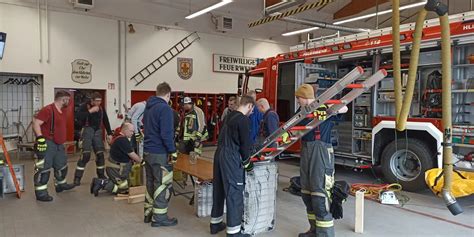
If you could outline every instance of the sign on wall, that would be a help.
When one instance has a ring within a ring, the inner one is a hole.
[[[177,72],[180,78],[184,80],[186,80],[190,79],[193,73],[193,62],[192,58],[177,58]]]
[[[92,65],[91,64],[88,60],[80,59],[76,59],[71,63],[72,67],[72,70],[71,77],[74,82],[81,83],[81,84],[88,83],[91,81],[92,77],[91,73],[91,69]]]
[[[245,73],[246,70],[256,66],[257,64],[257,58],[253,58],[234,56],[215,54],[213,54],[213,70],[214,72],[237,73]]]

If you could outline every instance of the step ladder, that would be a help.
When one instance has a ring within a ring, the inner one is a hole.
[[[363,67],[356,67],[318,97],[313,103],[301,108],[300,112],[295,115],[283,125],[264,140],[263,144],[258,147],[255,153],[251,155],[251,160],[255,162],[262,161],[270,161],[287,149],[309,132],[323,122],[314,117],[313,112],[324,104],[333,104],[329,109],[328,107],[326,117],[327,119],[336,114],[341,109],[387,76],[387,73],[385,69],[381,69],[370,77],[359,84],[351,84],[364,73]],[[336,100],[332,99],[344,89],[353,89],[340,99]],[[304,118],[313,118],[310,122],[304,126],[297,126]],[[284,143],[281,137],[288,132],[290,135],[289,142]],[[273,144],[277,144],[277,147],[268,147]]]
[[[149,77],[155,72],[161,68],[170,61],[190,46],[196,41],[200,39],[199,35],[195,31],[184,38],[173,46],[168,50],[137,73],[133,76],[132,76],[130,80],[134,80],[136,82],[135,86],[137,86],[143,82],[143,81]]]
[[[18,180],[17,181],[16,175],[14,171],[8,151],[8,150],[5,143],[3,135],[0,132],[0,143],[3,153],[6,162],[9,168],[10,173],[12,177],[13,182],[15,186],[17,198],[20,199],[21,197],[21,192]]]

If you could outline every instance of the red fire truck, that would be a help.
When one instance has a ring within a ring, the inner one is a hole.
[[[425,20],[415,93],[407,126],[407,130],[403,132],[395,132],[395,118],[393,80],[391,73],[392,65],[392,42],[391,27],[337,38],[305,43],[291,48],[289,53],[283,53],[264,60],[246,74],[240,90],[244,93],[252,89],[258,91],[258,97],[265,97],[279,114],[282,121],[286,121],[294,115],[297,107],[293,91],[303,83],[313,84],[318,93],[328,87],[356,66],[362,66],[366,72],[365,78],[381,68],[385,68],[389,73],[388,77],[358,98],[349,107],[349,112],[339,118],[332,135],[332,139],[336,154],[336,164],[359,168],[379,167],[387,182],[398,182],[407,190],[415,191],[425,188],[424,172],[429,169],[442,166],[441,85],[440,27],[438,19]],[[458,154],[466,154],[474,150],[473,114],[474,86],[474,11],[450,16],[453,64],[453,136],[456,143],[454,152]],[[401,25],[402,65],[402,76],[406,78],[410,56],[410,50],[415,24]],[[294,146],[290,152],[297,154],[298,147]]]

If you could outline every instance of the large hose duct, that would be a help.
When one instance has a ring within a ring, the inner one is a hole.
[[[416,82],[416,77],[418,66],[420,46],[422,37],[422,32],[425,18],[427,14],[427,10],[423,8],[419,11],[416,23],[413,42],[412,43],[412,48],[411,52],[407,83],[402,106],[398,118],[396,126],[398,131],[404,131],[406,128],[406,124],[408,116],[410,111],[411,105],[413,98],[414,90]],[[401,87],[400,90],[400,96],[398,100],[401,100]],[[398,46],[400,43],[398,40]],[[394,95],[397,96],[397,94]]]
[[[444,183],[442,191],[442,197],[448,209],[453,215],[457,215],[463,212],[462,208],[451,193],[453,167],[452,156],[452,112],[451,89],[451,53],[450,30],[447,6],[439,0],[429,0],[423,9],[419,12],[416,24],[411,54],[407,85],[400,114],[397,118],[397,130],[402,131],[406,129],[406,124],[410,108],[414,90],[418,65],[420,45],[422,36],[423,23],[426,17],[428,11],[435,11],[439,17],[441,27],[442,69],[442,122],[444,131],[443,142],[443,161]],[[400,64],[395,63],[397,55],[395,49],[400,46],[400,40],[394,40],[394,71],[400,69]],[[401,100],[401,93],[395,93],[396,99]],[[399,16],[394,9],[394,18]],[[398,5],[398,0],[394,0],[394,5]],[[394,24],[397,28],[399,27],[399,24]],[[399,29],[394,29],[394,31],[399,32]]]
[[[402,96],[403,98],[402,90],[401,67],[400,39],[400,16],[399,7],[400,3],[399,0],[393,0],[392,5],[392,14],[393,12],[392,21],[392,33],[393,51],[392,55],[393,65],[394,91],[395,95],[395,113],[397,124],[402,106]]]
[[[367,32],[367,30],[363,29],[359,29],[341,26],[329,24],[327,23],[314,21],[312,20],[301,19],[290,17],[286,17],[279,20],[283,21],[297,24],[301,24],[309,26],[324,28],[340,31],[342,31],[352,33],[356,33]]]

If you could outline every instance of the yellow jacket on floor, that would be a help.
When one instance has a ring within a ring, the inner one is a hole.
[[[456,198],[461,197],[468,196],[474,193],[474,173],[461,171],[453,171],[452,193]],[[425,174],[425,181],[428,186],[436,195],[440,196],[444,183],[444,177],[443,170],[439,168],[428,170]]]

